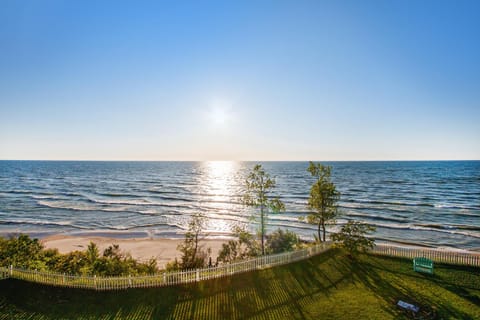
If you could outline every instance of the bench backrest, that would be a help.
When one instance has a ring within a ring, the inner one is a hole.
[[[432,266],[433,265],[433,261],[427,258],[423,257],[416,257],[418,258],[414,258],[414,263],[420,265],[428,266]]]

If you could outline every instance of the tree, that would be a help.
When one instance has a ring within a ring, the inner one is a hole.
[[[308,202],[308,207],[311,211],[306,218],[307,222],[311,224],[316,224],[318,228],[318,241],[326,241],[326,224],[330,221],[334,220],[338,215],[338,202],[340,198],[340,193],[336,190],[336,186],[331,180],[331,166],[324,166],[320,163],[314,164],[311,160],[307,170],[316,180],[311,187]]]
[[[265,253],[265,239],[267,219],[269,210],[274,213],[285,210],[284,204],[278,198],[268,198],[269,191],[274,188],[276,183],[274,178],[271,178],[269,174],[265,172],[261,165],[256,164],[246,179],[246,190],[242,200],[243,204],[260,209],[259,216],[259,234],[261,238],[261,251],[263,256]]]
[[[350,257],[354,257],[360,252],[364,252],[368,250],[373,248],[374,244],[374,239],[367,238],[365,235],[369,233],[373,232],[377,229],[375,227],[367,224],[356,221],[351,220],[346,224],[342,226],[340,232],[335,233],[331,236],[332,240],[336,242],[340,242],[342,247],[344,247],[349,253]]]
[[[202,241],[201,235],[205,227],[206,220],[204,216],[200,214],[196,214],[190,219],[188,230],[185,236],[184,242],[177,247],[177,248],[182,254],[180,266],[181,269],[185,269],[200,268],[205,266],[207,262],[206,262],[211,250],[210,248],[205,251],[200,244],[201,239]]]

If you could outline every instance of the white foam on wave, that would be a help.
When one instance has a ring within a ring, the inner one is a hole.
[[[63,198],[58,196],[52,195],[32,195],[31,197],[34,199],[40,200],[41,199],[63,199]]]
[[[4,221],[10,224],[18,224],[22,225],[24,224],[39,225],[43,225],[47,226],[48,225],[61,226],[65,226],[77,228],[83,228],[79,226],[73,224],[73,221],[65,220],[58,221],[52,220],[47,221],[43,220],[33,219],[10,219]]]
[[[100,210],[95,206],[93,206],[76,202],[73,205],[71,202],[65,201],[45,201],[41,200],[43,201],[37,201],[37,204],[48,207],[52,208],[63,209],[71,210],[84,211],[89,211]]]
[[[476,210],[474,207],[466,205],[455,204],[449,203],[437,203],[433,205],[435,208],[450,209],[470,210]]]
[[[444,233],[462,235],[471,237],[480,238],[480,232],[470,231],[459,230],[453,226],[443,226],[443,228],[438,228],[409,224],[384,224],[375,222],[370,224],[379,227],[395,229],[402,229],[422,231],[428,231]]]
[[[147,200],[141,198],[141,199],[132,200],[128,199],[108,199],[88,198],[94,202],[104,204],[109,204],[138,205],[150,205],[155,204]]]

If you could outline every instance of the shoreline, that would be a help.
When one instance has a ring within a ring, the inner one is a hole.
[[[47,249],[57,249],[59,253],[64,254],[75,251],[85,251],[90,242],[94,242],[98,247],[100,256],[109,245],[118,244],[122,253],[128,253],[136,260],[140,262],[145,262],[153,257],[157,261],[157,265],[160,269],[164,268],[167,263],[181,257],[181,253],[177,250],[177,246],[184,241],[184,234],[176,233],[163,234],[162,237],[157,236],[153,237],[141,232],[115,232],[111,233],[107,232],[89,232],[74,234],[57,233],[41,234],[33,232],[31,233],[24,233],[33,238],[37,238],[42,245]],[[223,244],[232,239],[232,235],[223,235],[208,236],[199,243],[205,248],[211,248],[211,255],[212,261],[215,261]],[[413,245],[405,243],[392,242],[380,240],[375,243],[407,248],[416,248],[435,249],[443,251],[465,252],[480,253],[480,248],[477,250],[449,247],[435,247],[419,244]],[[20,233],[11,233],[8,235],[14,235]],[[7,237],[7,234],[1,236]]]
[[[120,248],[121,252],[130,254],[135,259],[139,261],[144,262],[148,260],[152,257],[156,259],[158,268],[164,268],[166,264],[176,258],[180,258],[181,254],[176,247],[183,242],[183,238],[178,239],[160,238],[120,238],[97,236],[75,236],[58,234],[46,237],[38,240],[47,249],[57,249],[59,253],[64,254],[75,251],[85,251],[91,241],[98,245],[100,256],[109,245],[118,244]],[[205,248],[211,248],[211,256],[213,261],[216,260],[218,253],[226,239],[204,239],[199,243]]]

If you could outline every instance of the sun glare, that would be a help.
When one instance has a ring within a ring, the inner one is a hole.
[[[232,177],[235,166],[235,162],[229,161],[209,161],[205,163],[207,171],[207,177],[208,183],[210,187],[210,195],[214,197],[218,200],[226,196],[229,196],[231,191]]]
[[[232,225],[232,221],[222,219],[222,215],[227,215],[231,209],[231,198],[236,194],[235,185],[235,174],[237,170],[237,163],[233,161],[208,161],[203,163],[203,171],[204,169],[206,179],[202,185],[202,193],[205,194],[209,201],[209,205],[213,209],[212,213],[215,220],[211,220],[212,225],[208,226],[210,230],[218,232],[230,232]]]
[[[213,125],[217,127],[226,126],[230,122],[231,118],[231,104],[224,100],[219,100],[217,99],[212,102],[208,111],[208,117],[210,121]]]
[[[212,110],[211,117],[215,125],[223,125],[227,122],[228,118],[228,114],[227,114],[226,110],[219,108],[215,108]]]

